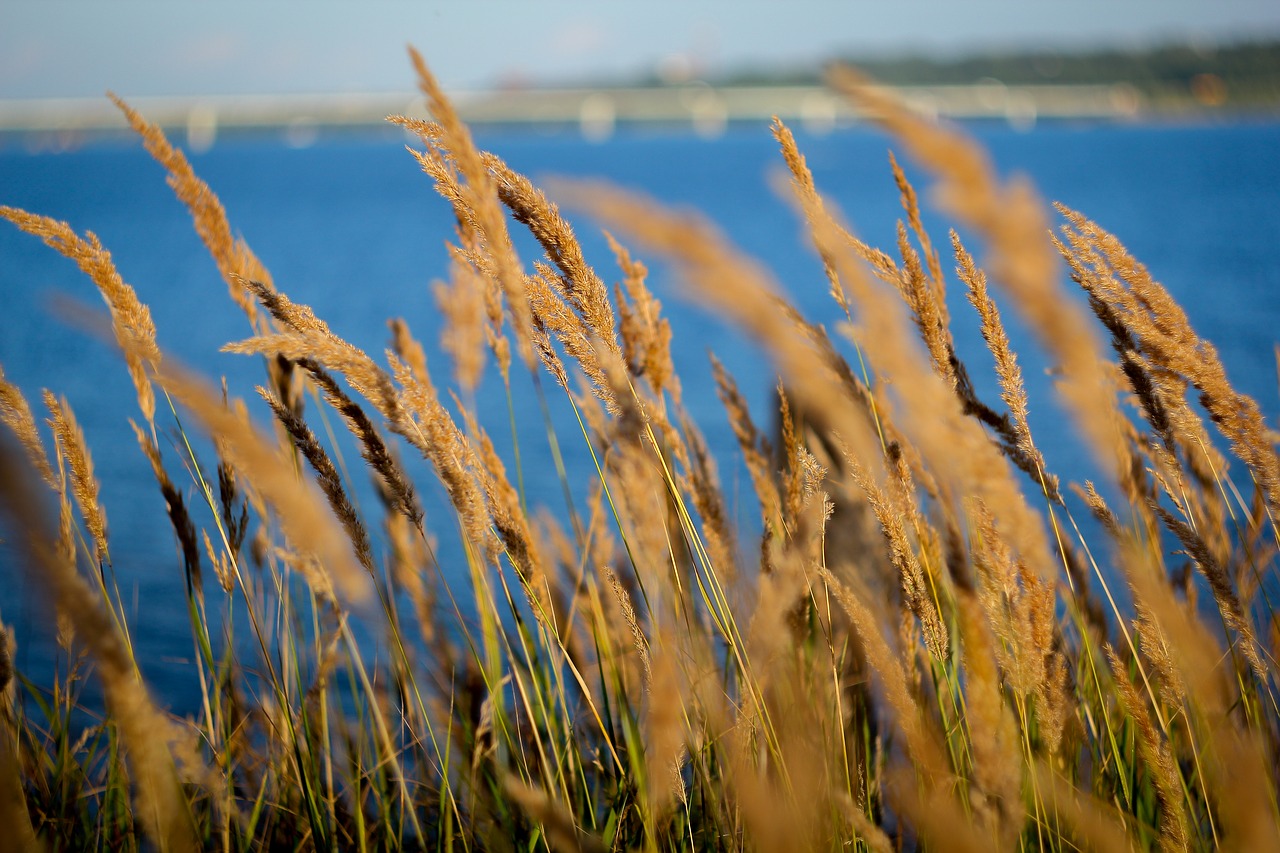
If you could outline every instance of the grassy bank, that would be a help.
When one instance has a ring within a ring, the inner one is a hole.
[[[412,56],[434,121],[392,118],[418,138],[412,157],[457,216],[438,295],[449,365],[431,365],[405,320],[391,319],[388,351],[371,355],[349,344],[295,294],[282,293],[188,162],[144,116],[117,102],[181,198],[248,325],[226,351],[259,357],[266,369],[258,389],[223,389],[162,353],[150,315],[94,236],[35,213],[0,207],[0,216],[75,261],[108,302],[111,332],[136,389],[138,457],[163,495],[183,571],[201,711],[189,720],[167,715],[141,677],[111,550],[92,461],[75,413],[55,392],[35,401],[0,375],[0,515],[6,540],[53,605],[48,631],[62,652],[56,672],[14,672],[8,632],[0,633],[0,820],[16,849],[401,849],[515,850],[1278,849],[1275,559],[1280,461],[1258,405],[1234,391],[1213,348],[1118,240],[1076,211],[1048,208],[1023,181],[999,181],[982,151],[957,131],[925,122],[850,70],[835,70],[830,81],[928,173],[940,204],[980,245],[925,232],[915,190],[892,161],[905,210],[889,252],[862,243],[821,195],[787,126],[774,123],[790,201],[824,265],[833,301],[830,317],[802,317],[768,273],[703,220],[611,186],[562,181],[544,191],[474,144],[420,58]],[[762,535],[737,531],[713,460],[683,398],[670,358],[672,335],[641,258],[668,261],[700,299],[752,336],[777,368],[776,411],[749,411],[733,375],[716,363],[716,388],[750,474]],[[1015,311],[1055,362],[1056,389],[1108,478],[1095,486],[1047,469],[1028,424],[1029,399],[1000,312]],[[573,410],[581,430],[556,434],[538,412],[508,412],[519,441],[548,441],[558,464],[546,471],[504,464],[476,410],[487,361],[506,386],[521,371]],[[991,361],[966,365],[956,357],[945,296],[958,287],[978,314]],[[612,258],[587,258],[552,198],[608,229]],[[530,506],[523,482],[562,479],[566,508]],[[546,255],[529,264],[512,247],[512,229],[528,229]],[[400,460],[412,454],[428,462],[439,484],[413,482]],[[360,507],[351,477],[372,478],[381,504]],[[981,400],[970,376],[994,370],[1000,397]],[[452,510],[427,516],[422,494],[439,486]],[[591,482],[568,482],[568,457],[590,461]],[[103,706],[79,707],[88,678],[101,686]],[[1088,301],[1065,291],[1063,268]]]

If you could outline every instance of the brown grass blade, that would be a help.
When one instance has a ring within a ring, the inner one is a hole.
[[[378,475],[388,497],[399,512],[422,532],[423,512],[411,480],[407,477],[377,428],[360,406],[346,395],[331,376],[316,362],[310,359],[302,359],[297,362],[309,374],[331,406],[341,415],[348,428],[360,443],[362,457]]]
[[[772,279],[757,263],[741,254],[710,224],[696,216],[671,212],[644,197],[597,183],[557,182],[557,194],[593,215],[615,231],[622,231],[652,250],[667,255],[677,262],[684,277],[694,286],[692,296],[718,310],[766,346],[776,362],[791,397],[821,426],[839,433],[862,459],[878,458],[879,441],[863,407],[850,398],[850,391],[817,341],[790,317],[795,312],[778,294]]]
[[[977,495],[994,508],[1008,536],[1023,557],[1047,579],[1057,575],[1057,562],[1051,556],[1042,520],[1026,503],[1004,460],[977,424],[965,414],[959,399],[929,367],[911,342],[900,305],[861,271],[858,258],[841,244],[839,235],[846,230],[837,223],[829,205],[814,207],[804,194],[799,194],[815,245],[832,259],[859,312],[862,351],[879,376],[893,378],[896,398],[902,403],[906,414],[897,420],[911,444],[921,452],[925,466],[951,500],[967,495]]]
[[[1161,809],[1160,818],[1161,844],[1164,849],[1179,850],[1187,849],[1188,841],[1186,812],[1183,806],[1182,784],[1173,755],[1157,731],[1142,695],[1129,679],[1127,668],[1111,646],[1107,644],[1105,651],[1118,689],[1117,694],[1124,711],[1137,726],[1139,752],[1153,777]]]
[[[17,756],[15,735],[20,731],[14,724],[11,712],[14,697],[13,684],[13,670],[8,629],[0,622],[0,823],[10,834],[8,842],[17,853],[38,853],[45,850],[34,830],[26,800],[22,768]]]
[[[161,357],[155,342],[155,328],[148,308],[140,302],[133,288],[123,281],[108,252],[91,231],[81,238],[66,223],[10,207],[0,207],[0,216],[9,220],[22,230],[43,239],[46,244],[74,262],[96,285],[108,305],[117,342],[122,350],[137,393],[139,405],[148,422],[153,421],[155,408],[153,392],[147,376],[146,367],[155,368]]]
[[[25,552],[31,566],[39,568],[31,574],[45,584],[56,607],[75,623],[77,636],[93,651],[112,716],[118,725],[129,759],[131,774],[135,786],[136,812],[148,835],[160,849],[168,851],[193,851],[200,849],[186,798],[179,783],[169,742],[182,739],[171,722],[159,711],[139,677],[134,661],[96,597],[61,552],[36,502],[29,500],[31,475],[7,446],[0,446],[0,506],[14,529],[21,532],[11,540]]]
[[[1052,248],[1045,235],[1049,227],[1042,207],[1027,182],[1015,181],[1001,185],[980,147],[956,131],[936,125],[916,115],[896,97],[848,67],[838,67],[830,72],[829,81],[864,113],[902,141],[915,158],[937,176],[939,199],[943,206],[979,231],[988,241],[991,254],[990,265],[998,284],[1007,289],[1018,307],[1062,368],[1058,383],[1063,397],[1107,469],[1118,476],[1126,459],[1114,396],[1098,391],[1113,387],[1099,338],[1084,313],[1059,289]]]
[[[33,415],[28,403],[19,388],[5,379],[2,365],[0,368],[0,420],[7,425],[24,449],[29,460],[46,483],[56,491],[59,487],[57,479],[53,472]]]
[[[469,131],[458,117],[453,106],[419,54],[413,47],[409,47],[409,55],[418,77],[419,86],[426,97],[430,111],[439,124],[440,142],[454,159],[460,174],[466,181],[458,190],[475,216],[477,231],[484,240],[487,254],[494,266],[495,275],[507,300],[520,352],[526,362],[531,362],[533,356],[530,331],[531,323],[521,266],[511,242],[493,178],[475,146]]]
[[[1195,334],[1183,309],[1114,236],[1075,211],[1060,205],[1058,209],[1072,226],[1063,228],[1076,257],[1072,272],[1086,280],[1080,282],[1110,309],[1116,321],[1124,327],[1136,342],[1136,346],[1154,368],[1172,371],[1184,377],[1199,393],[1200,401],[1239,457],[1248,464],[1266,494],[1273,513],[1280,512],[1280,461],[1257,402],[1233,389],[1215,347]],[[1186,408],[1185,395],[1165,395],[1164,404],[1177,409]],[[1093,275],[1081,275],[1086,265],[1091,266]]]
[[[1084,849],[1105,853],[1134,853],[1140,848],[1129,834],[1114,808],[1086,792],[1078,789],[1043,763],[1038,763],[1035,769],[1036,783],[1050,809],[1067,824],[1075,839],[1083,844]]]
[[[670,391],[673,401],[680,402],[681,387],[672,363],[670,350],[672,333],[669,321],[661,315],[661,302],[655,298],[646,285],[647,268],[606,231],[605,236],[625,277],[622,283],[615,286],[614,295],[619,314],[620,328],[624,356],[632,374],[648,380],[656,398],[660,401],[665,390]]]
[[[594,336],[619,353],[613,311],[607,289],[593,268],[587,264],[580,245],[569,223],[563,219],[557,206],[549,201],[526,177],[509,168],[500,158],[486,152],[480,155],[483,165],[488,168],[495,181],[499,199],[510,209],[517,220],[526,226],[544,249],[548,258],[560,272],[568,299]]]
[[[51,415],[49,423],[54,435],[59,454],[65,459],[71,471],[72,490],[86,524],[94,540],[97,558],[100,562],[108,560],[106,515],[99,498],[100,486],[94,474],[92,458],[81,430],[73,412],[65,398],[58,398],[46,390],[44,394],[44,402]]]
[[[451,266],[452,275],[449,283],[437,282],[434,288],[436,303],[445,321],[441,336],[442,347],[453,359],[457,381],[464,392],[473,393],[483,373],[485,358],[485,338],[484,281],[473,267],[455,261]]]
[[[557,802],[545,791],[530,786],[514,776],[507,776],[503,786],[506,795],[530,818],[543,826],[549,846],[557,853],[605,853],[607,848],[600,840],[588,835],[576,823],[573,816],[563,804]]]
[[[277,398],[260,386],[256,389],[271,408],[273,413],[312,468],[316,475],[317,481],[328,502],[330,507],[345,531],[355,552],[355,556],[371,577],[376,577],[377,573],[374,564],[369,537],[355,508],[347,495],[338,471],[308,425]]]
[[[133,129],[141,138],[147,150],[169,173],[168,182],[179,199],[190,211],[195,229],[209,251],[228,287],[232,297],[245,313],[255,328],[259,328],[256,305],[242,283],[247,280],[261,281],[270,289],[270,274],[244,241],[234,237],[224,208],[214,191],[196,175],[185,155],[171,144],[157,125],[152,124],[120,98],[109,92],[108,96],[122,112]]]
[[[183,552],[185,570],[193,587],[198,593],[202,588],[202,577],[200,553],[194,525],[188,512],[182,495],[173,484],[163,464],[159,449],[149,435],[131,420],[130,422],[140,446],[148,460],[164,498],[168,515]]]
[[[894,722],[902,731],[910,757],[921,778],[930,780],[932,785],[941,785],[950,774],[940,748],[910,688],[902,662],[883,637],[880,618],[850,588],[824,568],[817,572],[841,608],[845,610],[864,645],[868,662],[878,675],[887,700],[894,713]],[[915,650],[908,650],[905,654],[913,654]]]
[[[346,602],[363,603],[369,595],[368,577],[353,557],[349,542],[326,508],[322,498],[297,477],[291,462],[251,425],[243,411],[234,412],[224,405],[221,394],[196,377],[176,367],[164,366],[157,375],[157,381],[195,415],[216,441],[243,481],[252,484],[274,511],[293,547],[307,557],[302,562],[309,583],[319,597],[337,605],[333,584],[336,579]]]

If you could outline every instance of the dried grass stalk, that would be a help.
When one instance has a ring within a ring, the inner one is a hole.
[[[928,780],[933,784],[915,785],[905,769],[887,771],[886,793],[889,801],[932,847],[958,853],[983,853],[1000,848],[977,828],[947,786],[938,783],[938,779]]]
[[[377,428],[359,405],[345,394],[334,379],[313,359],[301,359],[296,363],[307,371],[327,401],[342,417],[348,428],[360,443],[361,455],[378,476],[386,497],[400,513],[422,532],[423,512],[413,486]]]
[[[1035,782],[1049,808],[1066,823],[1076,839],[1089,849],[1102,853],[1134,853],[1140,848],[1126,830],[1123,819],[1112,806],[1075,787],[1043,763],[1037,762],[1035,769]]]
[[[882,828],[873,822],[861,809],[858,805],[851,802],[844,802],[841,807],[854,831],[856,839],[862,841],[872,853],[892,853],[895,849],[892,841]]]
[[[531,787],[514,776],[507,776],[502,787],[507,796],[527,814],[529,818],[542,825],[551,848],[558,853],[605,853],[607,848],[600,840],[588,835],[577,825],[571,812],[562,804],[557,802],[543,790]]]
[[[510,343],[501,330],[504,322],[503,303],[503,290],[495,260],[485,249],[486,243],[476,214],[463,190],[457,168],[448,151],[443,148],[443,130],[439,124],[392,115],[388,120],[418,134],[428,147],[427,152],[409,151],[421,167],[435,182],[437,192],[453,206],[462,246],[447,245],[453,264],[467,271],[466,275],[479,280],[487,321],[483,328],[487,342],[493,351],[504,380],[508,377],[510,361]]]
[[[946,208],[979,231],[989,242],[992,270],[998,283],[1008,290],[1018,307],[1062,368],[1058,384],[1064,400],[1109,471],[1120,472],[1125,458],[1114,395],[1099,392],[1112,386],[1100,342],[1085,314],[1058,290],[1052,250],[1044,236],[1048,226],[1042,207],[1027,182],[1017,180],[1002,186],[981,149],[958,132],[930,123],[912,112],[903,102],[850,68],[838,66],[829,73],[830,82],[871,118],[903,142],[910,152],[939,178],[939,199]]]
[[[553,587],[554,579],[547,571],[548,564],[543,555],[541,544],[535,536],[522,506],[520,496],[506,474],[505,468],[489,437],[471,418],[471,413],[466,412],[473,458],[477,461],[474,470],[487,501],[490,517],[503,543],[507,555],[516,569],[531,599],[535,615],[554,635],[566,638],[562,631],[567,627],[558,613]]]
[[[986,276],[976,265],[972,257],[963,246],[957,233],[952,230],[951,237],[958,265],[957,274],[967,287],[967,297],[979,315],[982,336],[994,359],[1002,398],[1010,415],[998,417],[994,422],[984,418],[997,432],[1003,440],[1006,453],[1018,467],[1043,485],[1048,497],[1058,503],[1062,503],[1057,477],[1050,473],[1039,450],[1032,439],[1028,417],[1028,401],[1020,367],[1010,345],[999,311],[987,288]]]
[[[171,721],[158,710],[138,676],[136,665],[96,596],[77,574],[74,563],[68,562],[40,513],[38,504],[29,500],[30,474],[7,447],[0,447],[0,505],[18,534],[13,540],[39,570],[34,573],[47,587],[58,609],[76,624],[77,634],[95,655],[112,719],[118,724],[128,756],[135,789],[136,813],[147,833],[160,849],[170,851],[194,851],[200,848],[185,795],[179,783],[169,742],[181,739]]]
[[[476,231],[484,240],[486,253],[492,262],[496,279],[501,286],[508,303],[520,353],[526,362],[531,362],[533,354],[530,331],[531,323],[521,266],[511,242],[497,194],[494,180],[474,144],[469,131],[459,119],[456,112],[419,53],[410,46],[410,58],[418,76],[419,86],[426,97],[430,111],[438,122],[441,145],[446,148],[456,163],[458,171],[465,182],[458,190],[475,217]]]
[[[495,181],[499,199],[510,209],[517,220],[527,226],[560,273],[566,296],[578,314],[596,337],[615,352],[619,352],[613,310],[607,289],[594,270],[586,261],[572,228],[562,217],[557,206],[549,201],[526,177],[509,168],[500,158],[488,153],[481,153],[481,161],[490,171]]]
[[[818,573],[837,602],[849,617],[865,648],[867,661],[879,677],[887,700],[894,713],[894,722],[902,730],[909,755],[920,777],[940,786],[949,774],[945,760],[920,707],[910,690],[908,678],[901,662],[882,635],[880,621],[850,587],[839,580],[826,569],[819,569]]]
[[[86,524],[94,540],[96,554],[99,562],[105,562],[108,558],[106,515],[99,498],[100,486],[94,474],[92,458],[83,434],[70,407],[65,398],[58,398],[46,390],[44,394],[44,402],[51,415],[49,423],[54,435],[59,454],[66,462],[71,472],[72,490]]]
[[[729,519],[714,460],[707,448],[703,437],[684,413],[680,414],[680,425],[685,441],[676,446],[682,471],[679,477],[680,488],[696,511],[701,521],[701,533],[711,565],[717,576],[732,584],[737,575],[737,557],[733,544],[739,540]]]
[[[1105,648],[1122,708],[1137,726],[1139,751],[1153,777],[1161,809],[1160,816],[1161,848],[1167,850],[1186,850],[1188,845],[1187,818],[1183,805],[1182,782],[1173,755],[1153,723],[1142,695],[1129,679],[1126,665],[1109,644]]]
[[[773,450],[767,438],[754,424],[746,403],[733,378],[713,354],[711,361],[718,394],[727,413],[761,506],[762,518],[767,529],[773,529],[774,535],[781,536],[785,531],[782,522],[783,503],[778,489],[776,473],[772,470]]]
[[[1175,517],[1162,507],[1156,505],[1151,508],[1178,539],[1208,582],[1225,623],[1238,634],[1242,652],[1261,684],[1266,684],[1269,678],[1267,665],[1263,660],[1261,650],[1251,621],[1244,609],[1231,578],[1212,552],[1206,542],[1192,525]]]
[[[651,693],[654,678],[648,640],[641,627],[630,596],[611,567],[605,566],[603,571],[618,605],[622,617],[631,635],[633,647],[640,659],[643,677],[643,688],[645,693]]]
[[[611,497],[616,507],[619,526],[635,575],[643,589],[650,620],[659,625],[670,614],[678,613],[683,604],[684,597],[678,589],[687,577],[685,570],[688,560],[676,510],[672,508],[667,482],[657,450],[638,427],[628,427],[626,420],[618,420],[606,437]]]
[[[29,460],[46,483],[56,491],[58,487],[58,482],[53,472],[33,415],[29,406],[20,389],[5,379],[2,366],[0,366],[0,420],[6,424],[21,444]]]
[[[491,561],[499,552],[497,540],[490,527],[484,494],[472,471],[477,464],[474,451],[448,412],[439,400],[435,388],[426,372],[419,345],[409,335],[407,326],[398,321],[397,348],[411,359],[408,363],[393,355],[391,363],[394,378],[402,388],[397,401],[398,418],[391,422],[391,429],[406,439],[431,463],[445,488],[470,542]]]
[[[1057,646],[1060,636],[1056,623],[1054,585],[1042,579],[1014,555],[997,528],[993,514],[980,502],[973,502],[974,530],[973,559],[978,571],[977,597],[987,617],[987,621],[999,640],[995,652],[1009,686],[1018,694],[1028,699],[1036,697],[1042,734],[1052,753],[1056,751],[1066,708],[1062,708],[1057,682],[1064,674]]]
[[[1164,635],[1159,624],[1148,607],[1140,602],[1134,605],[1138,615],[1135,624],[1143,655],[1159,678],[1157,686],[1161,700],[1168,706],[1173,708],[1182,707],[1187,698],[1187,688],[1178,669],[1171,658],[1171,650],[1168,640]]]
[[[1056,562],[1051,555],[1041,518],[1029,508],[1000,456],[975,422],[965,416],[959,400],[926,365],[910,345],[900,307],[862,273],[857,259],[837,243],[842,230],[827,205],[820,208],[809,206],[804,210],[815,243],[833,259],[860,312],[861,348],[878,375],[894,377],[894,391],[906,410],[906,418],[899,420],[912,445],[920,450],[926,467],[939,481],[950,498],[976,494],[991,506],[1020,554],[1046,578],[1056,575]],[[802,205],[807,203],[804,196],[798,197]]]
[[[130,421],[139,444],[148,459],[166,504],[166,509],[183,553],[185,572],[193,589],[199,592],[202,588],[202,576],[200,554],[194,525],[186,508],[184,499],[172,482],[163,465],[159,449],[149,435],[136,424]],[[221,562],[211,557],[216,566]],[[219,571],[220,581],[223,572]],[[211,544],[209,548],[212,555]]]
[[[878,457],[878,439],[831,362],[823,356],[820,344],[790,318],[794,311],[779,297],[769,275],[755,262],[733,249],[716,229],[699,217],[668,212],[647,199],[605,185],[559,181],[557,194],[583,208],[615,230],[631,234],[633,239],[676,260],[685,278],[694,286],[693,295],[716,309],[766,346],[777,362],[785,385],[798,406],[811,414],[819,426],[841,434],[861,459]]]
[[[211,434],[240,477],[251,484],[276,514],[286,535],[303,556],[299,563],[312,589],[321,599],[337,605],[333,584],[336,579],[345,600],[361,604],[369,594],[367,577],[353,557],[349,542],[327,511],[321,498],[297,477],[290,461],[250,424],[241,405],[239,413],[224,406],[220,395],[197,378],[175,367],[164,366],[156,376],[160,384],[190,410]]]
[[[11,712],[14,697],[11,689],[14,675],[9,647],[9,631],[0,622],[0,826],[6,827],[8,849],[25,853],[42,853],[44,846],[37,837],[27,805],[22,766],[18,759],[16,735],[19,728],[13,724]]]
[[[966,719],[973,759],[973,779],[977,786],[970,799],[978,823],[997,844],[998,849],[1014,849],[1028,819],[1022,798],[1024,761],[1020,748],[1021,731],[1004,699],[1001,679],[996,663],[996,641],[972,592],[958,592],[957,614],[964,655]]]
[[[784,160],[792,177],[792,189],[801,198],[806,209],[821,210],[823,204],[806,161],[796,142],[790,129],[775,115],[771,131],[779,143]],[[883,252],[869,246],[845,229],[840,236],[843,244],[848,246],[869,264],[879,278],[887,283],[897,285],[901,278],[901,274],[892,258]],[[834,259],[823,247],[817,247],[830,285],[830,294],[844,311],[848,319],[852,320],[851,307],[835,266]]]
[[[646,285],[647,269],[643,263],[633,257],[607,230],[604,235],[624,276],[623,282],[615,286],[614,294],[619,314],[622,343],[625,359],[633,375],[646,378],[660,401],[664,391],[669,391],[675,401],[679,402],[681,393],[680,384],[672,363],[670,350],[672,333],[669,321],[661,315],[661,302],[655,298]]]
[[[596,345],[598,339],[592,327],[573,310],[567,301],[564,288],[545,265],[538,264],[538,274],[526,277],[526,290],[537,328],[550,333],[561,343],[567,355],[575,360],[585,375],[591,380],[593,393],[604,402],[611,414],[618,415],[621,411],[620,402],[606,373],[606,369]],[[606,350],[607,356],[616,359],[622,358],[614,342],[612,350]],[[548,364],[549,369],[556,375],[556,368]]]
[[[949,647],[949,634],[935,603],[939,578],[926,578],[925,572],[907,535],[905,524],[908,520],[899,501],[894,500],[872,480],[864,467],[852,455],[846,455],[844,461],[855,484],[864,492],[889,548],[890,558],[907,604],[921,624],[927,648],[936,661],[947,660]]]
[[[450,283],[437,283],[434,288],[437,305],[445,320],[441,338],[442,347],[453,359],[457,381],[463,390],[469,393],[474,391],[483,373],[485,359],[484,282],[472,266],[456,262],[451,265],[452,274]]]
[[[390,510],[386,513],[385,524],[388,539],[390,572],[395,582],[407,592],[417,618],[419,631],[428,647],[437,650],[442,661],[446,663],[446,672],[451,672],[454,656],[443,632],[438,629],[436,609],[438,580],[429,573],[431,562],[428,545],[421,536],[416,536],[409,520],[402,513]]]
[[[139,405],[145,418],[150,422],[154,420],[155,407],[154,396],[147,374],[147,366],[154,370],[160,359],[160,352],[155,342],[155,328],[148,308],[140,302],[133,288],[124,282],[111,259],[111,255],[92,232],[87,232],[83,238],[76,234],[67,223],[8,207],[0,207],[0,216],[8,219],[23,231],[42,238],[46,244],[76,263],[98,288],[109,308],[115,336],[124,356],[137,393]]]
[[[1262,738],[1256,731],[1233,728],[1215,732],[1216,748],[1208,793],[1216,797],[1223,826],[1222,849],[1280,851],[1280,831],[1277,827],[1275,806],[1276,792],[1274,765]]]
[[[913,321],[925,346],[934,370],[954,392],[958,390],[957,361],[948,325],[948,320],[940,286],[929,280],[918,255],[910,243],[906,226],[899,222],[897,232],[897,243],[903,262],[899,278],[895,283],[903,299],[912,313]],[[910,186],[899,173],[900,186]]]
[[[354,548],[355,556],[371,577],[377,577],[368,535],[354,506],[347,495],[338,471],[308,425],[271,393],[259,385],[258,392],[269,405],[277,419],[315,472],[320,488]]]
[[[1265,753],[1254,730],[1246,730],[1230,710],[1239,702],[1230,686],[1239,675],[1226,672],[1222,664],[1226,657],[1217,641],[1187,607],[1176,598],[1173,588],[1162,575],[1158,557],[1132,536],[1120,542],[1120,560],[1138,601],[1145,607],[1169,647],[1169,656],[1187,689],[1187,697],[1200,724],[1202,763],[1197,766],[1207,795],[1216,801],[1224,830],[1223,846],[1233,849],[1279,849],[1274,815],[1275,785],[1264,759]]]
[[[679,668],[670,651],[661,650],[653,665],[653,672],[644,725],[645,732],[646,792],[647,801],[655,819],[661,820],[675,804],[685,798],[686,793],[681,771],[686,751],[685,719],[686,709]]]
[[[1214,346],[1195,335],[1183,310],[1169,295],[1111,234],[1078,213],[1059,204],[1058,208],[1071,225],[1062,229],[1074,254],[1073,273],[1090,294],[1107,308],[1114,319],[1132,336],[1135,346],[1156,370],[1170,371],[1183,377],[1199,394],[1201,402],[1237,454],[1250,467],[1267,497],[1273,513],[1280,511],[1280,463],[1257,402],[1233,389]],[[1186,407],[1183,395],[1166,395],[1164,403],[1174,410]]]
[[[309,359],[342,374],[353,388],[368,400],[391,421],[398,417],[396,390],[389,376],[369,356],[340,339],[292,334],[276,334],[256,337],[223,345],[223,352],[252,355],[279,356],[294,362]]]
[[[230,294],[257,330],[264,331],[258,322],[256,305],[243,283],[248,280],[259,281],[271,289],[271,279],[267,270],[244,241],[234,237],[224,208],[214,191],[197,176],[182,151],[171,145],[161,129],[147,120],[116,95],[108,93],[109,97],[124,114],[130,125],[141,138],[147,150],[169,173],[168,182],[179,199],[190,211],[196,231],[209,251],[228,286]]]
[[[931,292],[930,300],[933,304],[930,311],[937,313],[939,329],[946,330],[949,326],[949,318],[945,298],[945,283],[939,255],[932,243],[922,221],[917,195],[914,188],[907,178],[891,150],[888,157],[904,210],[908,216],[908,223],[919,244],[926,261],[928,270],[928,281]]]
[[[784,498],[782,502],[785,511],[783,517],[793,530],[798,522],[801,510],[805,464],[807,459],[813,459],[813,465],[817,466],[816,457],[800,444],[799,432],[783,387],[779,384],[775,391],[779,411],[778,415],[781,442],[774,456],[782,462],[779,472],[781,476]]]

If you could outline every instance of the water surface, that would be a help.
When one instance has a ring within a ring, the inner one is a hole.
[[[1273,422],[1277,409],[1275,341],[1280,295],[1280,124],[1243,124],[1193,127],[1043,124],[1028,134],[989,124],[969,128],[990,150],[1000,172],[1030,175],[1043,196],[1082,211],[1118,236],[1186,308],[1197,331],[1217,344],[1232,381],[1259,400]],[[230,137],[192,159],[195,169],[219,194],[235,227],[271,270],[279,288],[315,309],[342,336],[373,354],[387,346],[386,318],[402,315],[428,345],[438,339],[439,322],[429,285],[447,275],[445,241],[453,236],[453,216],[394,134],[322,136],[313,146],[295,151],[269,135]],[[125,599],[133,603],[135,640],[148,675],[175,708],[189,704],[193,683],[183,677],[191,654],[180,563],[158,491],[126,420],[139,417],[127,373],[111,346],[60,319],[67,299],[100,305],[96,292],[71,262],[6,223],[0,225],[0,364],[37,409],[42,387],[68,398],[89,438],[110,524],[112,554]],[[133,141],[105,141],[61,154],[33,154],[11,137],[0,148],[0,203],[55,217],[97,234],[153,314],[162,348],[211,377],[226,376],[232,393],[250,399],[263,374],[258,360],[219,353],[219,347],[250,332],[157,165]],[[481,134],[478,141],[527,174],[605,177],[669,203],[699,208],[746,251],[761,260],[808,315],[834,327],[840,318],[795,217],[773,191],[781,164],[766,126],[736,127],[712,142],[686,133],[628,131],[600,144],[565,135]],[[712,349],[732,369],[753,405],[763,412],[774,380],[768,364],[743,337],[687,301],[680,286],[655,259],[645,257],[675,334],[675,356],[689,407],[712,441],[735,512],[748,529],[756,511],[710,379],[706,353]],[[798,138],[818,181],[867,241],[890,250],[901,209],[886,158],[891,140],[866,128]],[[1052,465],[1069,480],[1093,473],[1070,422],[1052,402],[1043,358],[1014,326],[1014,338],[1032,393],[1033,425]],[[0,544],[0,617],[16,628],[20,659],[39,680],[49,640],[45,607],[11,551]],[[530,499],[562,513],[561,489],[551,476],[536,398],[522,379],[514,393]],[[950,298],[960,352],[987,398],[996,397],[975,320],[958,290]],[[511,461],[507,411],[500,384],[490,376],[480,401],[483,419]],[[575,218],[588,256],[609,283],[621,277],[597,229]],[[173,478],[197,503],[175,442],[163,447]],[[571,479],[585,484],[593,471],[579,441],[568,451]],[[567,444],[578,428],[553,393],[553,416]],[[931,208],[925,218],[937,244],[945,248],[948,219]],[[433,348],[432,368],[443,385],[450,363]],[[451,521],[437,512],[428,519],[447,539]],[[517,245],[526,264],[540,255],[523,237]],[[357,472],[357,493],[372,508],[372,495]],[[431,478],[421,463],[408,462],[422,484]],[[440,495],[427,488],[428,509],[439,509]]]

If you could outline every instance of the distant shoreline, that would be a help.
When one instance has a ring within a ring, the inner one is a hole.
[[[1035,51],[994,53],[948,59],[919,55],[841,57],[895,91],[908,105],[928,118],[997,120],[1027,130],[1040,121],[1066,119],[1114,121],[1233,120],[1280,116],[1280,41],[1211,46],[1175,44],[1130,51],[1111,49],[1077,52]],[[711,139],[739,122],[767,121],[776,115],[799,129],[819,133],[860,121],[846,100],[823,85],[824,72],[816,60],[794,68],[747,68],[708,76],[694,66],[662,69],[648,77],[552,86],[519,83],[451,94],[461,118],[473,126],[576,130],[589,139],[606,139],[622,126],[682,126]],[[182,96],[137,96],[121,92],[134,107],[166,129],[183,134],[194,151],[213,145],[219,133],[258,130],[282,133],[287,144],[302,146],[335,129],[380,127],[392,113],[426,118],[426,105],[414,91]],[[124,130],[124,119],[105,97],[0,100],[0,134],[33,134],[69,144],[87,136]]]
[[[477,127],[575,129],[589,139],[606,139],[622,126],[683,126],[704,137],[715,138],[732,124],[770,120],[774,114],[808,132],[821,133],[860,122],[841,96],[820,85],[758,86],[714,86],[700,82],[675,86],[514,90],[458,93],[456,103],[462,119]],[[1209,105],[1190,98],[1151,100],[1131,85],[1006,85],[992,80],[974,84],[895,87],[899,95],[922,115],[957,120],[998,120],[1023,131],[1044,120],[1093,120],[1125,122],[1189,118],[1206,119],[1269,116],[1272,110],[1237,108],[1227,104]],[[388,114],[426,117],[426,106],[414,92],[194,97],[144,97],[129,99],[134,107],[165,128],[185,134],[188,146],[198,151],[212,146],[220,133],[253,130],[283,133],[286,143],[304,148],[322,132],[344,129],[371,129],[384,126]],[[33,135],[73,143],[127,129],[122,115],[104,98],[0,100],[0,134]]]

